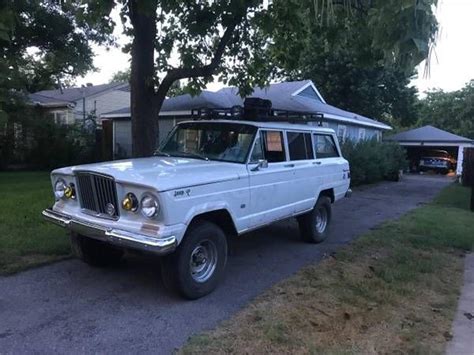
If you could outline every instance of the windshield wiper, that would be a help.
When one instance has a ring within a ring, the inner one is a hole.
[[[168,153],[163,152],[159,150],[157,150],[152,154],[155,156],[161,156],[170,157],[172,156]]]
[[[174,152],[173,155],[177,156],[181,155],[182,156],[191,156],[191,157],[207,161],[209,161],[209,158],[205,156],[198,153],[192,152]]]

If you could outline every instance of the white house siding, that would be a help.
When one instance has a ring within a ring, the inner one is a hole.
[[[125,120],[114,120],[113,125],[113,136],[114,158],[130,157],[132,153],[131,132],[131,122],[129,118]],[[168,135],[176,123],[184,120],[182,119],[166,118],[168,119],[160,119],[158,125],[159,123],[159,143],[161,144]]]
[[[130,106],[130,92],[126,91],[118,90],[114,90],[104,93],[99,93],[98,95],[87,97],[85,99],[85,107],[86,115],[96,110],[96,117],[100,117],[100,115],[104,113],[109,112]],[[74,110],[75,114],[75,119],[79,121],[83,120],[83,103],[82,99],[77,101],[76,100],[76,105]]]
[[[345,126],[345,135],[344,140],[349,139],[355,141],[359,141],[361,137],[360,134],[361,134],[360,129],[364,130],[364,138],[362,139],[369,140],[375,138],[380,141],[380,130],[373,128],[362,126],[357,126],[346,123],[339,123],[332,121],[323,124],[324,126],[333,129],[337,135],[339,126]]]

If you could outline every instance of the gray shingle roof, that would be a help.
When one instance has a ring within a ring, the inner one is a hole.
[[[111,83],[109,84],[105,84],[92,86],[78,87],[66,88],[62,90],[62,93],[60,89],[52,90],[45,90],[34,93],[29,95],[30,100],[38,104],[51,104],[51,102],[55,102],[71,103],[81,99],[83,96],[87,97],[91,96],[114,89],[119,90],[124,90],[128,88],[128,83]]]
[[[254,97],[258,97],[271,100],[274,108],[283,110],[305,112],[317,112],[324,113],[328,119],[335,119],[342,118],[363,125],[376,126],[383,129],[391,129],[391,127],[375,120],[347,111],[343,110],[327,104],[317,99],[293,94],[306,85],[313,83],[309,80],[286,82],[272,84],[264,88],[255,88],[253,92],[250,96]],[[182,95],[167,99],[163,104],[161,111],[187,111],[198,108],[229,108],[236,105],[243,106],[243,100],[238,93],[238,89],[234,87],[226,87],[214,92],[204,90],[197,96],[193,97],[188,94]],[[121,109],[107,113],[106,116],[111,117],[114,115],[124,116],[130,113],[130,107]]]
[[[430,125],[410,130],[393,135],[385,138],[387,140],[402,142],[429,142],[452,143],[472,143],[473,141],[471,139],[456,135],[446,131],[437,128]]]

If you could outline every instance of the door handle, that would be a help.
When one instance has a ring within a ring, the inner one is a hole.
[[[295,167],[295,164],[287,164],[283,166],[286,168],[291,168]]]
[[[313,162],[313,165],[321,165],[322,162],[320,161],[315,161],[317,162]]]

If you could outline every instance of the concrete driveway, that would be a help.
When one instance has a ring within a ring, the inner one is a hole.
[[[293,221],[283,222],[242,237],[236,242],[235,251],[229,259],[226,279],[214,293],[197,301],[185,301],[167,294],[158,280],[158,266],[155,261],[141,258],[130,258],[123,266],[113,269],[94,269],[76,260],[70,260],[39,268],[8,277],[0,277],[0,353],[139,353],[169,353],[184,343],[188,337],[196,333],[213,327],[237,311],[264,290],[276,282],[291,275],[306,264],[320,260],[324,256],[385,220],[396,218],[430,199],[451,181],[447,179],[435,179],[422,176],[407,176],[401,183],[385,183],[357,190],[351,199],[345,199],[334,206],[331,236],[326,242],[315,246],[299,242],[297,224]]]

